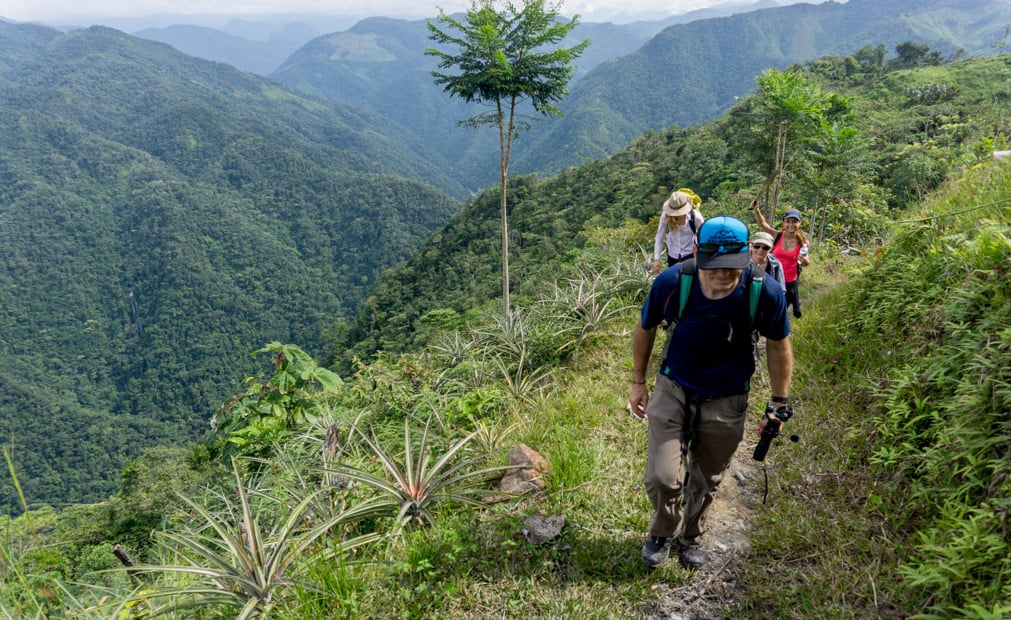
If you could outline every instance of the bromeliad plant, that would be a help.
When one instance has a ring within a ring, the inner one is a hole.
[[[560,326],[560,330],[569,335],[563,347],[576,346],[591,334],[600,331],[607,322],[627,314],[628,306],[621,303],[612,291],[616,280],[601,273],[591,272],[580,274],[579,278],[569,279],[564,287],[556,282],[553,287],[553,295],[541,301],[550,308],[550,318],[552,323]]]
[[[404,424],[404,441],[402,458],[398,459],[381,446],[373,430],[367,432],[355,427],[362,439],[381,464],[386,475],[380,475],[346,464],[335,472],[380,492],[374,504],[396,519],[397,532],[408,526],[430,524],[434,519],[433,509],[437,504],[458,503],[482,506],[481,496],[489,492],[483,484],[510,466],[483,467],[490,455],[483,451],[466,451],[467,446],[480,434],[477,430],[457,440],[435,461],[429,442],[430,419],[425,425],[416,446],[412,433],[412,422],[409,417]]]
[[[139,574],[175,574],[179,582],[166,585],[155,584],[138,595],[138,603],[151,605],[153,615],[160,617],[180,611],[212,606],[234,609],[238,619],[251,618],[267,614],[294,585],[311,590],[311,584],[297,582],[297,561],[306,557],[342,556],[357,548],[377,541],[383,536],[379,533],[349,534],[349,526],[361,520],[377,516],[380,508],[373,502],[364,502],[335,514],[324,513],[318,508],[325,503],[318,500],[331,489],[321,488],[307,495],[292,508],[277,506],[288,515],[284,521],[264,526],[254,509],[237,465],[233,459],[237,503],[223,494],[221,498],[224,508],[218,513],[187,497],[182,498],[201,523],[195,531],[186,533],[160,532],[178,563],[169,565],[144,565],[133,569]],[[332,533],[337,544],[316,544]],[[155,606],[160,599],[169,599],[166,607]]]

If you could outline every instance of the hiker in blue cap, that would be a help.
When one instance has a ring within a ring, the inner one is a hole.
[[[809,242],[807,236],[801,229],[801,213],[795,209],[788,209],[784,212],[781,230],[777,230],[768,223],[758,207],[758,199],[751,201],[749,208],[754,212],[757,221],[762,230],[774,236],[773,248],[772,252],[782,265],[786,284],[786,296],[788,305],[792,306],[794,318],[800,318],[802,314],[798,288],[799,278],[801,267],[809,265],[808,248]]]
[[[696,570],[705,565],[708,556],[701,543],[705,513],[745,431],[751,377],[755,370],[752,335],[755,330],[767,339],[767,361],[772,391],[772,415],[793,413],[787,406],[793,363],[787,307],[780,284],[750,263],[749,232],[743,221],[722,215],[705,221],[698,230],[694,258],[664,270],[653,282],[634,331],[632,347],[633,373],[629,405],[633,415],[648,420],[648,445],[644,487],[654,510],[642,551],[643,564],[652,569],[666,560],[676,539],[681,565]],[[647,369],[658,325],[674,324],[657,374],[652,399],[647,388]],[[767,418],[759,424],[759,432],[766,426]]]

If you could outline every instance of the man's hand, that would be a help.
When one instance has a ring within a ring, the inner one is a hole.
[[[661,261],[659,260],[654,260],[653,263],[653,271],[654,275],[659,274],[661,269]]]
[[[760,436],[771,423],[773,431],[781,431],[782,425],[792,417],[793,412],[788,404],[776,403],[769,403],[766,408],[765,414],[761,420],[756,433]]]
[[[631,414],[639,419],[645,419],[646,413],[646,409],[649,399],[649,394],[645,384],[633,383],[629,400],[629,407]]]

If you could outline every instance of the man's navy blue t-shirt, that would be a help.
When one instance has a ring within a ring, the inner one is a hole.
[[[755,370],[750,320],[746,287],[750,285],[750,269],[745,269],[737,288],[728,297],[718,300],[705,298],[700,288],[698,274],[693,279],[691,291],[682,316],[675,328],[668,352],[660,368],[660,372],[689,390],[709,396],[719,396],[744,393],[750,389],[750,378]],[[681,263],[665,270],[655,279],[641,311],[642,328],[649,330],[676,318]],[[754,325],[760,334],[771,340],[781,340],[790,334],[790,325],[785,297],[779,283],[773,278],[765,277]]]

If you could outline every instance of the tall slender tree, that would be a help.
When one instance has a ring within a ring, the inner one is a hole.
[[[462,21],[453,18],[440,9],[438,21],[446,26],[443,30],[429,20],[430,39],[440,47],[428,47],[426,53],[439,59],[438,70],[432,72],[436,83],[452,96],[457,96],[469,103],[480,103],[492,106],[491,110],[461,121],[460,125],[473,127],[489,125],[497,128],[500,142],[500,194],[502,241],[503,306],[506,318],[510,317],[509,276],[509,235],[507,209],[507,191],[512,142],[520,130],[530,126],[520,115],[521,105],[528,102],[536,112],[544,116],[562,116],[555,104],[568,94],[567,85],[574,70],[572,63],[590,43],[588,39],[568,48],[557,46],[578,23],[578,15],[567,21],[559,19],[560,3],[550,3],[545,0],[522,0],[519,4],[509,1],[497,9],[495,0],[474,0]]]

